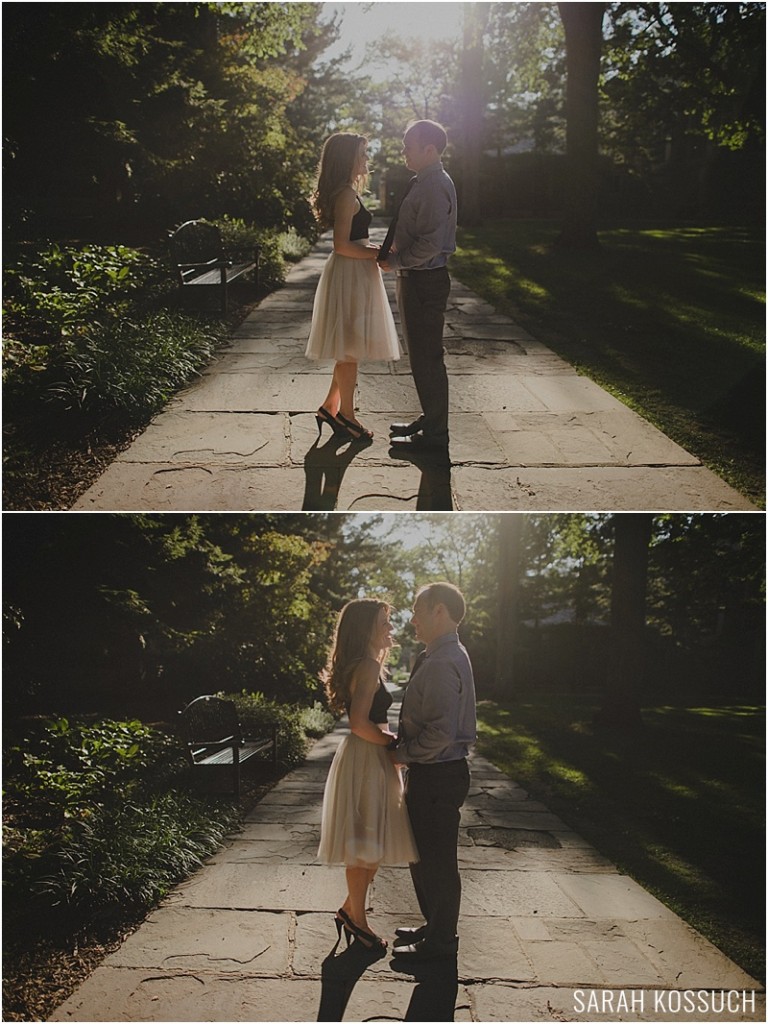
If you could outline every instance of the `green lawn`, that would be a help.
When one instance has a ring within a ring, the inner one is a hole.
[[[506,707],[484,700],[478,706],[479,751],[558,815],[618,866],[687,920],[755,978],[765,980],[764,917],[765,901],[764,707],[658,707],[643,709],[644,729],[636,736],[597,732],[590,723],[598,704],[561,695]]]
[[[460,231],[458,250],[451,262],[456,276],[500,310],[517,318],[531,333],[680,443],[762,508],[765,494],[765,288],[764,234],[757,227],[622,227],[600,231],[603,252],[569,254],[551,247],[560,227],[552,221],[506,221]]]

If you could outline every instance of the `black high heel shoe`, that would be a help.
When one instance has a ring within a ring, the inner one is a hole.
[[[325,407],[321,406],[315,415],[319,436],[322,436],[322,428],[324,423],[329,423],[334,435],[346,438],[352,438],[353,436],[346,427],[341,424],[336,417],[329,413]]]
[[[346,934],[351,934],[365,947],[372,950],[386,950],[388,944],[385,940],[371,932],[368,932],[354,924],[348,914],[341,907],[338,912],[338,917],[340,917]]]
[[[341,907],[334,918],[334,922],[337,932],[337,946],[340,941],[342,929],[343,927],[347,945],[349,947],[351,940],[352,934],[346,922],[347,916]]]
[[[344,426],[351,435],[356,439],[365,438],[372,439],[374,435],[372,431],[364,427],[359,423],[349,420],[339,412],[337,418]]]

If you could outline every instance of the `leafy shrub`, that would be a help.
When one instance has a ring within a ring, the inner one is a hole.
[[[300,715],[301,727],[306,735],[313,738],[319,738],[326,734],[334,727],[336,720],[332,714],[319,702],[315,701],[312,707],[302,709]]]
[[[6,807],[16,820],[55,823],[89,813],[94,804],[129,798],[137,788],[169,779],[169,773],[180,770],[183,764],[180,748],[175,740],[134,720],[125,722],[104,720],[89,724],[77,723],[62,718],[43,724],[41,735],[27,737],[20,745],[8,748],[4,758],[4,771]]]
[[[283,258],[290,262],[297,262],[307,256],[311,250],[311,244],[309,240],[299,235],[295,228],[292,228],[278,236],[278,240]]]
[[[213,221],[221,232],[223,246],[226,252],[234,255],[241,254],[248,257],[252,256],[255,248],[259,248],[259,281],[262,288],[272,290],[281,286],[285,281],[286,267],[279,237],[275,232],[249,224],[240,219],[226,216]]]
[[[92,323],[70,344],[61,369],[61,377],[47,389],[51,398],[62,403],[67,409],[77,408],[89,413],[119,410],[140,418],[159,410],[178,388],[190,381],[208,361],[226,336],[226,326],[218,321],[205,322],[177,313],[159,311],[135,320],[127,319],[105,325]]]
[[[67,331],[77,324],[87,322],[106,310],[115,315],[140,293],[158,284],[165,273],[156,261],[138,250],[124,246],[105,246],[89,245],[84,247],[60,246],[54,243],[41,251],[22,256],[19,262],[4,270],[4,313],[6,330],[12,334],[17,331],[39,333],[44,337]]]

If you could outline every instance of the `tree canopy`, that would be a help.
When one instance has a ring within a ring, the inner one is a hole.
[[[601,688],[595,657],[610,634],[616,523],[622,516],[575,514],[425,515],[399,520],[388,534],[381,518],[315,514],[148,515],[110,514],[84,517],[23,513],[4,519],[5,704],[8,711],[94,710],[171,716],[189,699],[204,692],[251,690],[278,700],[308,702],[321,696],[320,678],[338,610],[352,597],[378,596],[392,603],[403,670],[417,648],[409,621],[415,589],[428,580],[447,579],[465,591],[469,611],[460,631],[473,656],[480,692],[511,697],[541,684]],[[668,515],[652,516],[642,644],[653,670],[641,684],[674,697],[697,687],[722,692],[762,685],[760,645],[764,637],[764,536],[758,515]],[[541,675],[547,659],[562,666],[562,677]]]
[[[8,4],[3,9],[6,90],[5,127],[6,227],[22,237],[77,230],[82,234],[156,230],[192,216],[236,216],[266,226],[312,228],[307,201],[323,138],[331,131],[350,127],[370,135],[380,153],[378,170],[398,165],[402,130],[409,119],[430,116],[446,123],[452,143],[452,166],[469,216],[497,161],[533,152],[541,156],[563,154],[568,121],[579,138],[579,124],[597,119],[600,156],[614,172],[635,181],[643,196],[723,204],[728,199],[713,168],[734,153],[759,164],[764,144],[765,3],[589,4],[520,3],[466,4],[464,37],[429,47],[418,39],[385,36],[369,55],[386,73],[381,83],[325,54],[339,36],[339,19],[328,21],[322,4],[304,3],[175,3],[46,5]],[[593,97],[566,105],[567,68],[594,35],[593,26],[576,24],[581,9],[598,24],[599,68]],[[574,28],[566,48],[563,12]]]

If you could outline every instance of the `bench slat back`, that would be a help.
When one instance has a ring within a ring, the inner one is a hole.
[[[196,745],[202,742],[211,742],[234,735],[239,742],[242,738],[241,728],[235,706],[232,702],[212,695],[203,695],[190,702],[179,714],[180,732],[183,740],[189,745]]]
[[[203,220],[190,220],[180,225],[169,237],[169,242],[172,258],[177,264],[206,262],[221,257],[223,253],[221,235],[218,227]]]

